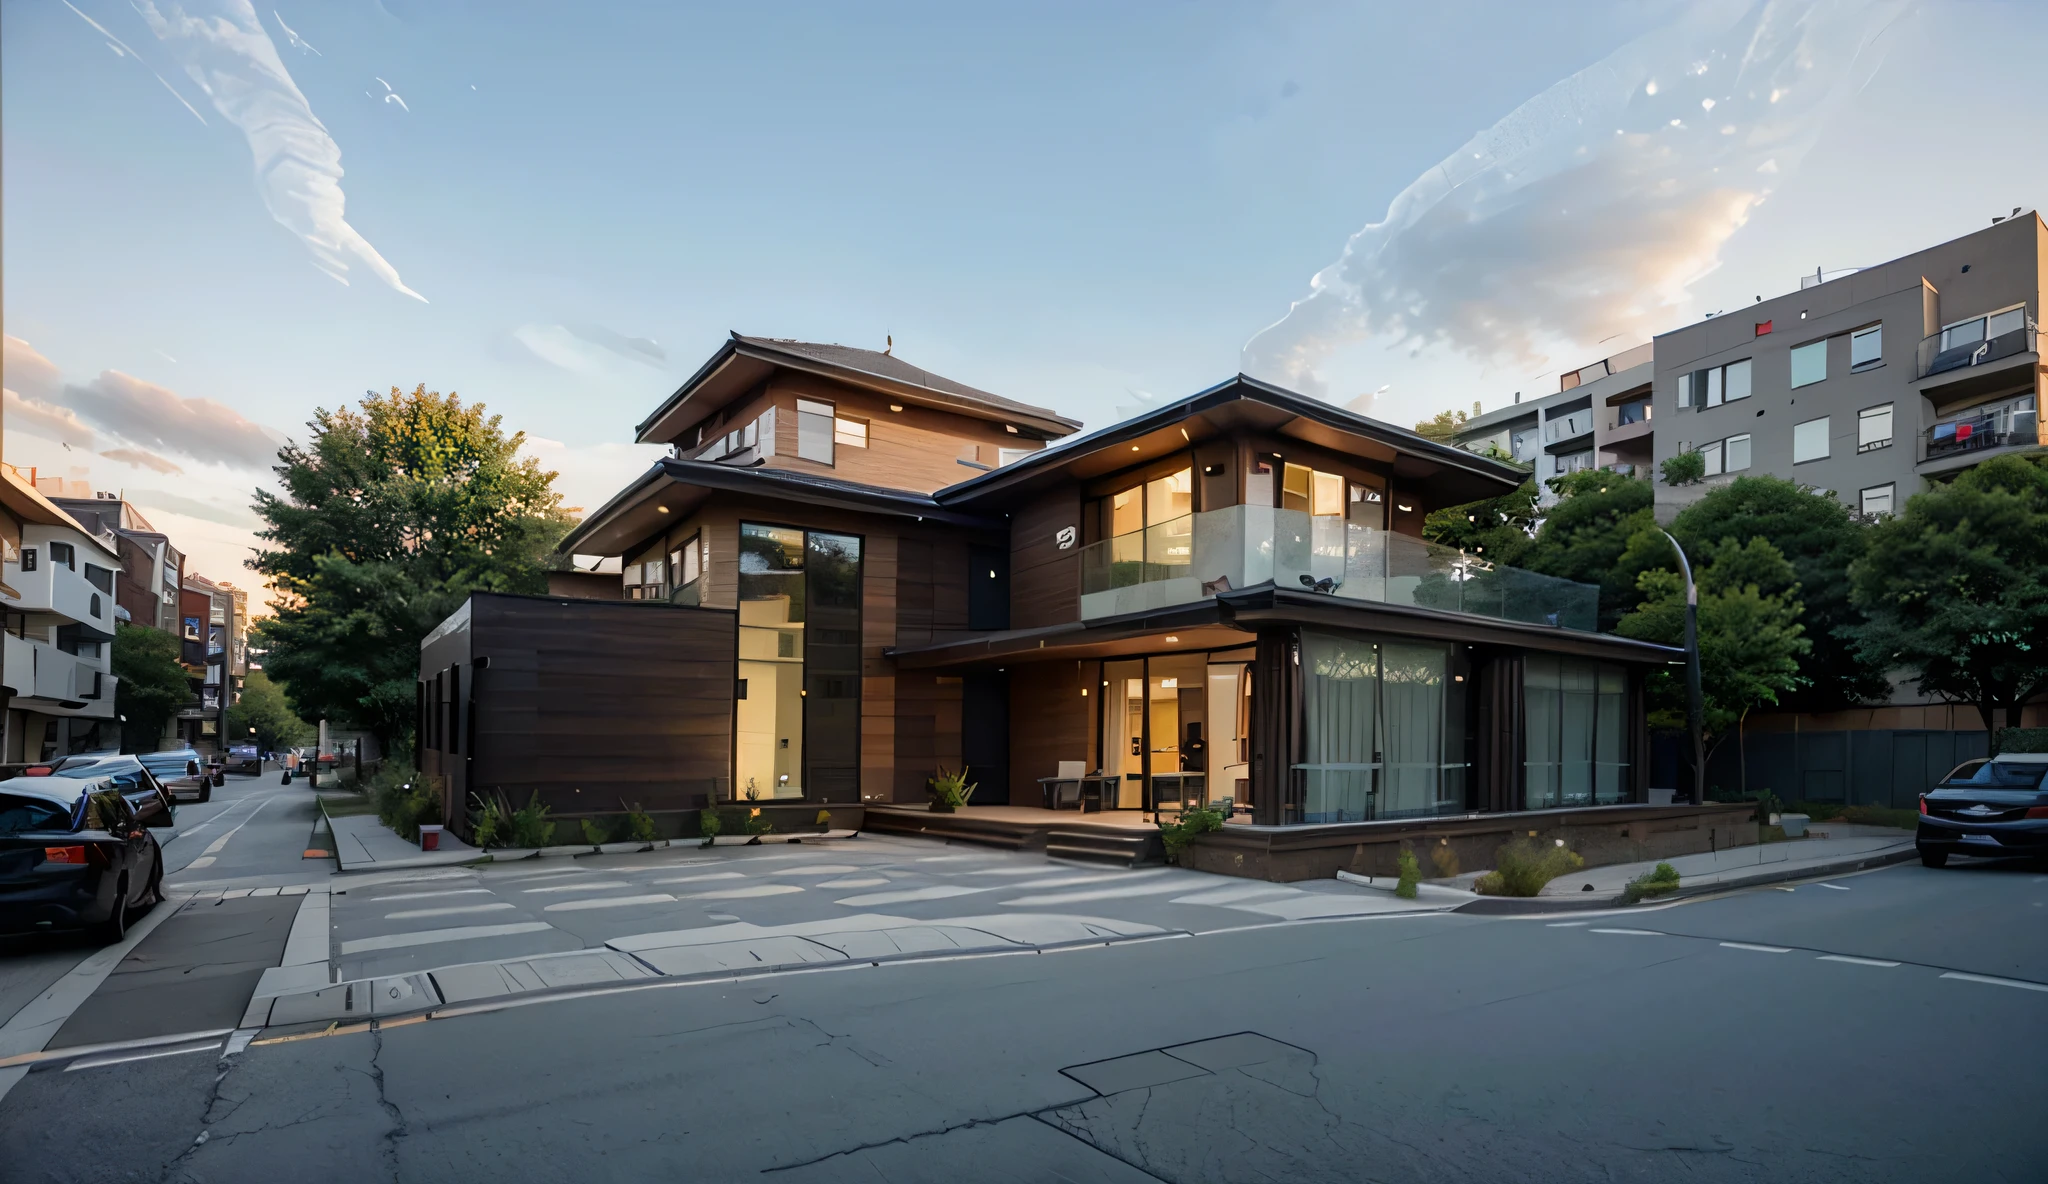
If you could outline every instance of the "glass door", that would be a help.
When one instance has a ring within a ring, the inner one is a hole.
[[[1102,692],[1102,773],[1117,780],[1103,804],[1107,809],[1141,809],[1145,807],[1146,739],[1144,660],[1109,661],[1103,665]]]
[[[1207,703],[1206,685],[1207,661],[1204,654],[1156,656],[1147,660],[1145,684],[1149,762],[1145,808],[1156,813],[1174,813],[1206,803],[1209,743],[1206,731]]]
[[[1249,758],[1250,754],[1251,682],[1249,663],[1223,659],[1221,655],[1210,655],[1206,669],[1207,688],[1205,754],[1210,805],[1224,809],[1227,816],[1239,811],[1249,811],[1252,804]]]

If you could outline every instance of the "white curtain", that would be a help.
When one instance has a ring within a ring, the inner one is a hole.
[[[1389,643],[1384,647],[1385,789],[1376,813],[1381,818],[1437,813],[1442,782],[1444,699],[1449,654],[1446,647]]]
[[[1306,738],[1303,769],[1306,789],[1303,822],[1363,821],[1370,816],[1369,796],[1378,764],[1375,748],[1378,717],[1378,646],[1371,642],[1306,632],[1302,636],[1303,690]]]

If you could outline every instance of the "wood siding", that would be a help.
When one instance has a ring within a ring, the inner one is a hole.
[[[1080,619],[1081,533],[1081,499],[1078,485],[1070,485],[1047,493],[1018,509],[1013,516],[1010,543],[1010,626],[1015,629],[1040,628]],[[1075,542],[1062,551],[1057,542],[1058,532],[1067,527],[1075,528]]]
[[[766,462],[768,467],[833,477],[852,482],[927,493],[973,478],[984,470],[959,463],[963,459],[995,468],[1002,448],[1039,448],[1039,442],[1006,432],[1001,422],[946,411],[901,404],[902,411],[890,411],[891,401],[885,396],[813,375],[785,370],[769,381],[768,392],[776,408],[775,456]],[[867,447],[836,446],[832,465],[797,456],[797,398],[832,403],[839,415],[868,423]]]
[[[1008,667],[1010,715],[1010,803],[1016,806],[1043,806],[1043,798],[1039,779],[1057,775],[1059,761],[1090,761],[1097,696],[1081,694],[1096,678],[1097,664],[1091,662],[1059,661],[1016,665]]]

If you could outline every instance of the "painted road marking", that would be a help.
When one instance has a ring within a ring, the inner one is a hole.
[[[1817,885],[1820,887],[1840,891],[1847,891],[1852,890],[1847,887],[1824,882]]]
[[[552,930],[553,926],[543,922],[523,922],[499,925],[459,927],[388,935],[341,942],[340,953],[344,956],[354,954],[468,939],[503,936]]]
[[[550,912],[590,910],[675,902],[675,897],[665,893],[626,897],[566,901],[546,906],[544,910]]]
[[[605,889],[634,887],[631,883],[623,881],[602,881],[585,883],[557,885],[521,890],[528,894],[591,891]]]
[[[441,916],[468,914],[513,909],[517,906],[509,902],[493,902],[472,905],[404,910],[384,914],[386,920],[412,919]]]
[[[955,856],[931,856],[917,858],[916,863],[971,862],[984,860],[985,856],[967,855],[957,855]]]
[[[830,881],[822,883],[818,887],[838,889],[849,889],[882,886],[891,882],[885,877],[877,876],[873,877],[854,878]]]
[[[1225,905],[1267,896],[1300,894],[1301,890],[1285,886],[1267,885],[1248,885],[1250,886],[1220,888],[1174,898],[1170,903],[1204,905]]]
[[[1590,923],[1586,921],[1568,921],[1562,922],[1547,923],[1547,927],[1576,927],[1585,926]]]
[[[1109,900],[1148,895],[1159,895],[1184,891],[1188,885],[1183,879],[1170,882],[1139,884],[1117,887],[1061,893],[1047,893],[1016,898],[1002,902],[1005,907],[1034,907]]]
[[[1831,954],[1819,956],[1818,960],[1836,962],[1848,964],[1890,968],[1900,966],[1901,962],[1842,955]]]
[[[1593,928],[1588,932],[1600,934],[1650,936],[1665,936],[1666,934],[1656,931],[1628,928]]]
[[[770,874],[807,876],[818,875],[840,875],[857,873],[868,869],[852,865],[828,865],[809,867],[788,868],[775,871]]]
[[[702,873],[691,875],[653,880],[652,884],[672,884],[739,879],[747,878],[742,872],[726,872]]]
[[[75,1059],[66,1066],[65,1072],[69,1072],[145,1060],[200,1052],[213,1051],[221,1047],[221,1041],[217,1039],[203,1043],[160,1049],[143,1050]]]
[[[786,884],[765,884],[745,887],[713,890],[683,894],[677,899],[690,900],[714,900],[743,899],[799,893],[805,890],[801,886]]]
[[[2048,992],[2048,984],[1979,975],[1962,972],[1951,971],[1943,973],[1940,977],[1948,979],[2009,987],[2038,992]]]
[[[587,875],[592,874],[586,869],[563,869],[513,876],[499,877],[505,883],[522,883],[547,878],[552,878],[568,875]]]
[[[861,907],[943,899],[988,891],[993,888],[950,885],[939,885],[920,888],[852,896],[836,900],[836,904],[849,907]]]
[[[1742,950],[1780,954],[1792,952],[1789,947],[1778,947],[1739,942],[1723,941],[1718,943],[1721,947]]]
[[[465,889],[450,889],[438,891],[405,893],[368,898],[371,903],[380,903],[406,900],[436,898],[468,894],[490,894],[492,889],[484,888],[467,888]]]

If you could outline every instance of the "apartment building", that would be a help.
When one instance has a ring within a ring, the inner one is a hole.
[[[1667,519],[1709,489],[1745,472],[1771,473],[1826,491],[1864,514],[1892,513],[1919,489],[1993,456],[2048,447],[2039,416],[2044,383],[2038,328],[2048,264],[2048,229],[2035,211],[2020,211],[1986,228],[1896,260],[1830,278],[1804,281],[1801,289],[1655,337],[1654,415],[1663,428],[1654,436],[1654,462],[1691,450],[1706,458],[1706,482],[1658,488],[1659,515]]]
[[[179,635],[181,640],[181,657],[192,686],[193,697],[177,716],[178,739],[202,752],[212,754],[225,752],[225,718],[227,710],[237,701],[246,667],[246,594],[228,584],[214,581],[196,573],[187,573],[180,591]]]
[[[5,688],[4,735],[0,735],[0,760],[12,762],[41,760],[120,744],[115,704],[116,680],[110,671],[110,647],[116,624],[115,581],[120,569],[117,537],[87,528],[37,491],[34,482],[9,466],[0,465],[0,610],[4,610],[4,656],[0,656],[0,682]]]
[[[117,541],[122,567],[116,577],[115,599],[118,619],[161,630],[174,636],[180,635],[179,595],[184,573],[184,557],[165,534],[155,529],[138,508],[115,493],[100,491],[88,498],[54,497],[50,500],[97,535],[112,535]]]
[[[1526,465],[1537,484],[1539,507],[1555,503],[1557,496],[1546,484],[1550,479],[1572,472],[1598,467],[1647,476],[1653,459],[1650,441],[1650,395],[1653,378],[1652,346],[1647,343],[1560,375],[1558,391],[1535,398],[1523,398],[1464,422],[1452,441],[1465,450]]]

